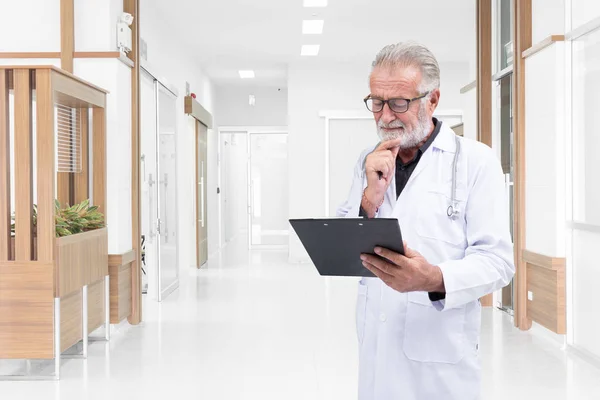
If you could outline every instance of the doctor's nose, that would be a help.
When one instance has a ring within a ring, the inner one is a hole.
[[[384,104],[384,106],[381,112],[381,120],[386,124],[388,124],[397,119],[397,117],[395,113],[390,109],[388,104]]]

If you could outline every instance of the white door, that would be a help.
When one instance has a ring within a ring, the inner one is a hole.
[[[141,161],[140,166],[141,208],[140,212],[141,222],[142,261],[141,266],[143,270],[142,275],[143,292],[148,294],[152,299],[158,299],[158,241],[156,227],[158,216],[157,154],[157,127],[156,123],[157,117],[156,90],[154,78],[142,70],[140,77],[140,127],[141,131],[140,150]]]
[[[159,250],[159,291],[158,296],[159,302],[178,287],[179,279],[178,224],[177,199],[176,139],[177,129],[176,125],[177,115],[176,97],[161,84],[157,82],[158,116],[158,207],[158,220]]]
[[[276,247],[286,247],[289,242],[289,231],[288,212],[289,208],[288,171],[288,156],[287,133],[251,133],[250,137],[249,200],[249,225],[250,229],[249,244],[251,248],[263,246]]]

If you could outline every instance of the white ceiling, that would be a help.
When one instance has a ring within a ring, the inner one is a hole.
[[[287,66],[300,60],[301,44],[321,44],[319,56],[311,58],[316,63],[331,61],[342,62],[370,62],[378,50],[386,44],[407,40],[416,40],[428,46],[436,55],[440,61],[468,62],[475,47],[475,0],[330,0],[327,8],[304,8],[301,0],[174,0],[154,2],[179,37],[189,38],[186,44],[197,57],[198,61],[216,85],[233,84],[274,85],[285,86],[287,79]],[[301,35],[302,19],[325,19],[323,35]],[[241,69],[251,69],[256,71],[256,79],[242,81],[237,72]]]

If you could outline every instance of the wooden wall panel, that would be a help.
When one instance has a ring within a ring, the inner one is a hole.
[[[56,251],[57,291],[57,296],[61,298],[81,289],[85,285],[98,281],[108,275],[108,251],[107,230],[106,228],[60,238],[56,240],[57,244]]]
[[[37,150],[37,206],[38,210],[37,223],[37,235],[36,248],[38,260],[50,264],[54,258],[55,234],[55,211],[54,202],[55,194],[54,173],[55,163],[54,108],[53,97],[51,85],[51,70],[36,70],[36,80]]]
[[[89,108],[83,108],[79,110],[79,117],[81,120],[81,164],[82,168],[81,172],[75,174],[74,183],[74,202],[79,203],[89,198],[89,122]]]
[[[514,280],[514,305],[514,325],[523,330],[531,329],[532,321],[527,312],[527,268],[522,256],[525,245],[526,232],[525,197],[525,181],[526,177],[525,164],[525,125],[525,118],[526,114],[525,105],[525,61],[522,57],[516,56],[514,61],[513,80],[513,121],[515,178],[514,183],[515,199],[514,204],[514,243],[516,272]],[[514,0],[514,33],[515,49],[514,54],[519,55],[532,46],[532,0]]]
[[[61,17],[60,21],[61,25],[61,68],[71,73],[73,72],[73,59],[75,43],[74,42],[74,0],[60,0]]]
[[[10,240],[11,236],[10,232],[11,218],[10,191],[10,149],[9,112],[9,94],[7,76],[7,70],[0,69],[0,262],[10,260],[11,256],[9,250],[11,246]]]
[[[54,359],[53,336],[54,327],[53,264],[48,264],[28,262],[24,263],[12,262],[0,262],[0,359],[21,359],[25,358],[38,359]]]
[[[14,74],[15,89],[14,96],[15,118],[14,122],[15,132],[15,193],[15,226],[16,238],[15,261],[30,261],[32,257],[32,209],[33,205],[32,192],[32,123],[31,119],[32,111],[30,80],[30,73],[28,69],[15,69]]]
[[[106,212],[106,114],[104,109],[98,108],[93,108],[93,131],[92,135],[93,145],[93,204],[99,206],[99,211],[105,214]]]
[[[491,147],[492,143],[492,28],[492,0],[477,0],[477,81],[476,79],[478,110],[477,114],[478,134],[478,140],[486,144]]]
[[[102,279],[94,283],[88,285],[88,334],[90,334],[97,329],[104,325],[105,319],[105,279]]]
[[[121,255],[113,255],[109,256],[110,286],[110,317],[111,323],[115,324],[119,323],[126,318],[130,317],[132,312],[132,269],[135,264],[135,260],[136,256],[133,250],[129,252]]]
[[[61,299],[61,352],[63,352],[82,340],[83,336],[83,312],[82,293],[81,290]]]
[[[527,317],[558,334],[566,334],[566,299],[564,259],[555,259],[558,266],[557,268],[548,268],[548,266],[535,264],[526,261],[527,275],[527,291],[532,293],[533,299],[527,301]]]
[[[136,260],[132,263],[131,272],[131,314],[128,319],[129,323],[134,325],[139,324],[142,320],[142,281],[140,261],[141,233],[140,211],[141,207],[140,200],[140,128],[139,120],[140,112],[139,90],[140,84],[139,39],[140,41],[140,0],[123,0],[124,11],[130,13],[135,18],[131,27],[132,31],[133,44],[132,49],[128,56],[134,63],[132,70],[132,102],[131,106],[132,114],[132,200],[131,208],[132,220],[132,247],[136,255]]]

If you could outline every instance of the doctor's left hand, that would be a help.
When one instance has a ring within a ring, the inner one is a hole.
[[[399,292],[425,291],[428,292],[445,292],[442,272],[439,267],[431,265],[420,253],[407,247],[405,242],[405,256],[384,248],[375,248],[375,252],[382,258],[366,254],[361,255],[361,260],[363,260],[363,265],[383,281],[386,285]]]

